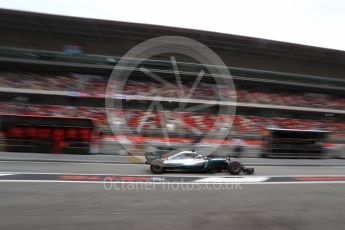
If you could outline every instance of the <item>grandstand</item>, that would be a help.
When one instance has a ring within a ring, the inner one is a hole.
[[[328,149],[328,153],[336,154],[339,147],[345,143],[345,82],[343,74],[345,69],[345,52],[253,38],[193,30],[138,24],[79,18],[6,10],[0,10],[0,28],[6,36],[0,37],[0,114],[5,115],[19,115],[36,116],[38,120],[43,116],[72,118],[85,118],[94,121],[96,133],[101,133],[99,140],[99,147],[96,152],[114,154],[121,152],[116,147],[119,137],[111,132],[106,115],[105,106],[106,86],[112,70],[123,54],[135,45],[150,38],[165,35],[185,36],[197,40],[212,49],[221,57],[233,76],[237,97],[237,111],[236,116],[221,114],[220,119],[224,122],[233,119],[235,124],[226,140],[219,141],[225,149],[232,144],[233,137],[240,138],[245,141],[246,152],[251,156],[261,155],[266,131],[273,128],[303,130],[321,130],[331,132],[324,144]],[[122,114],[115,113],[117,125],[128,124],[128,140],[140,146],[153,141],[157,147],[164,146],[165,140],[162,135],[162,120],[167,124],[170,140],[175,146],[191,143],[206,133],[216,133],[224,127],[216,127],[216,117],[219,101],[218,89],[210,78],[204,78],[192,96],[192,104],[216,104],[197,112],[175,112],[173,107],[181,100],[179,87],[168,87],[149,79],[137,69],[133,69],[133,76],[119,95],[125,95],[125,109]],[[202,66],[191,59],[182,55],[177,57],[179,70],[184,84],[187,90],[192,87],[192,76],[197,74]],[[166,80],[171,80],[173,72],[168,55],[160,55],[151,60],[145,60],[142,65],[154,73],[161,74]],[[56,127],[48,126],[53,131],[57,129],[64,130],[57,148],[52,148],[46,151],[63,152],[71,152],[71,146],[66,125]],[[15,132],[2,128],[4,138],[16,144],[13,139],[28,139],[25,133],[16,137],[16,133],[24,130],[24,123],[16,123]],[[156,95],[160,95],[166,112],[145,111]],[[91,142],[90,138],[75,137],[73,148],[85,148],[85,142]],[[32,142],[20,142],[27,146],[21,147],[19,151],[29,151],[36,137],[32,137]],[[233,99],[233,92],[224,90],[226,97]],[[217,143],[216,139],[204,139],[204,143]],[[143,151],[139,149],[133,149],[133,154]],[[139,126],[144,132],[135,133]],[[230,103],[224,106],[235,106]],[[8,127],[3,122],[2,127]],[[89,152],[94,152],[90,146]]]

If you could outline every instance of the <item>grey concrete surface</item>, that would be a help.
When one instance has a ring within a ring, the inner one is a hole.
[[[131,162],[131,158],[127,156],[113,155],[87,155],[65,154],[54,154],[34,153],[30,153],[8,152],[0,152],[0,161],[8,160],[9,161],[30,161],[53,162],[87,162],[110,163],[116,163],[114,164],[123,163],[127,163]],[[140,163],[144,162],[144,157],[138,157],[138,159],[133,159],[132,163],[133,162]]]
[[[134,187],[130,184],[108,190],[101,184],[61,183],[40,183],[0,182],[0,230],[18,229],[73,230],[116,229],[126,230],[141,229],[201,229],[273,229],[314,230],[323,229],[344,229],[345,200],[343,195],[345,184],[299,184],[251,185],[247,184],[219,189],[210,185],[188,188],[181,186],[168,187],[161,185],[156,185],[148,187]],[[9,162],[0,162],[0,174],[6,172],[71,173],[85,173],[138,175],[149,174],[148,165],[136,164],[75,163],[69,162],[33,162],[11,161]],[[345,175],[345,166],[256,166],[256,175]],[[194,174],[180,174],[172,173],[166,175],[174,175],[189,176]],[[216,175],[230,175],[224,172]]]
[[[134,157],[130,156],[108,155],[82,155],[60,154],[53,154],[31,153],[0,152],[0,161],[25,161],[48,162],[64,162],[97,163],[111,163],[115,164],[124,163],[137,163],[141,164],[145,161],[143,156],[136,156]],[[345,166],[345,159],[279,159],[257,158],[240,158],[238,159],[246,165],[263,165],[261,166],[268,165],[266,166],[275,165],[283,165],[287,166],[291,165],[295,165],[334,166]]]
[[[0,162],[0,173],[8,172],[37,173],[70,173],[93,174],[105,174],[138,175],[151,175],[148,165],[138,164],[116,164],[94,163],[82,163],[60,162],[19,162],[11,161],[9,162]],[[289,175],[345,175],[345,166],[255,166],[255,175],[260,176]],[[229,176],[229,174],[225,171],[221,173],[210,174],[176,173],[166,173],[163,175],[186,176],[198,175],[213,176]]]
[[[166,190],[161,186],[157,186],[152,190],[112,190],[108,191],[103,188],[102,184],[59,184],[49,183],[45,184],[35,183],[0,183],[0,229],[4,230],[15,229],[42,229],[61,230],[72,229],[76,230],[113,229],[129,230],[138,229],[200,229],[258,229],[270,229],[274,230],[281,229],[305,230],[344,229],[345,223],[344,215],[345,211],[345,199],[343,199],[344,184],[264,185],[243,185],[235,190],[220,191],[207,189],[195,191],[181,190]]]

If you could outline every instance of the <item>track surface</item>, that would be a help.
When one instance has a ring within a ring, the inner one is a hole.
[[[343,217],[345,212],[345,203],[344,194],[345,184],[320,184],[316,183],[306,184],[242,184],[220,189],[220,187],[204,186],[192,189],[181,186],[167,187],[162,184],[146,187],[134,187],[131,183],[109,190],[105,189],[103,184],[64,183],[14,182],[1,182],[0,187],[0,229],[154,229],[301,229],[344,229],[345,221]],[[68,163],[0,162],[0,173],[10,172],[23,173],[57,173],[76,174],[145,175],[150,174],[147,166],[141,165],[88,164]],[[345,166],[311,166],[307,167],[299,166],[289,167],[257,166],[255,176],[286,176],[345,175]],[[206,176],[201,174],[182,174],[170,173],[166,176],[183,177],[195,177]],[[228,172],[211,176],[229,176]]]
[[[72,173],[95,174],[112,174],[135,175],[152,175],[148,165],[138,164],[117,164],[95,163],[72,163],[50,162],[17,162],[13,161],[5,162],[0,162],[0,172],[24,172],[47,173]],[[255,170],[255,175],[261,176],[282,175],[345,175],[345,166],[254,166]],[[178,173],[167,173],[163,175],[184,176],[199,175],[206,175],[204,174]],[[230,176],[226,171],[221,173],[213,174],[216,176]]]

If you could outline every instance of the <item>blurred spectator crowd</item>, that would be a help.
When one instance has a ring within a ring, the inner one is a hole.
[[[331,131],[337,134],[344,133],[345,124],[329,118],[325,120],[285,118],[279,117],[247,116],[239,115],[233,116],[217,115],[206,113],[176,112],[158,112],[129,109],[122,112],[116,111],[110,125],[127,126],[138,131],[144,130],[159,130],[163,128],[170,132],[191,132],[198,134],[230,128],[233,120],[232,131],[239,133],[250,133],[261,134],[267,128],[308,129],[318,129]],[[175,98],[191,97],[193,99],[218,100],[220,94],[226,98],[234,99],[236,94],[238,103],[239,102],[320,108],[330,108],[343,110],[345,105],[345,98],[338,98],[330,95],[302,92],[296,93],[288,90],[280,91],[272,89],[253,88],[237,89],[235,93],[225,87],[201,82],[196,87],[191,83],[179,88],[177,84],[165,84],[150,82],[128,81],[123,90],[115,93],[121,95],[137,95],[141,97],[150,96],[157,96]],[[21,89],[59,91],[78,92],[93,97],[104,97],[106,89],[107,81],[105,77],[96,75],[78,74],[59,75],[24,73],[6,72],[0,72],[0,92],[6,88]],[[101,107],[65,106],[54,105],[0,102],[0,114],[33,115],[67,117],[93,118],[98,125],[104,129],[110,130],[105,109]]]
[[[130,109],[123,111],[114,111],[114,116],[110,124],[116,126],[121,126],[125,125],[132,128],[137,131],[152,130],[159,130],[164,127],[168,132],[182,132],[180,131],[199,133],[204,133],[210,131],[218,131],[223,128],[230,128],[233,120],[232,131],[245,134],[250,133],[261,134],[267,128],[305,129],[318,129],[330,131],[338,133],[345,131],[345,123],[340,122],[330,119],[321,121],[317,120],[305,119],[279,118],[279,117],[270,118],[257,116],[246,116],[238,115],[234,116],[218,115],[203,113],[179,112],[165,112],[145,111]],[[33,115],[48,116],[69,117],[90,118],[94,119],[97,124],[104,129],[109,129],[105,108],[46,105],[22,104],[14,104],[0,102],[0,114]]]
[[[61,75],[35,74],[31,73],[21,74],[13,72],[0,72],[0,87],[4,87],[22,89],[42,90],[61,91],[70,91],[75,92],[88,93],[95,96],[101,93],[104,97],[105,86],[106,88],[106,82],[103,77],[95,75],[74,74],[66,75]]]
[[[0,87],[6,87],[22,89],[45,90],[51,90],[75,92],[83,93],[87,96],[104,97],[107,81],[103,76],[81,74],[57,75],[32,74],[32,73],[21,74],[12,72],[0,72]],[[338,98],[330,95],[311,93],[298,93],[285,90],[264,89],[259,89],[254,88],[249,90],[238,88],[236,92],[238,102],[292,106],[319,108],[330,108],[343,110],[345,106],[345,98]],[[132,81],[128,81],[123,91],[115,92],[118,94],[145,96],[157,96],[179,98],[187,97],[192,91],[191,99],[218,100],[220,94],[224,97],[231,100],[235,98],[235,93],[225,87],[212,85],[213,84],[200,83],[197,87],[193,87],[192,84],[179,87],[175,84],[164,85],[159,83]]]

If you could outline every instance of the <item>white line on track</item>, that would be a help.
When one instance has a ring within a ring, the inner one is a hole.
[[[192,182],[201,183],[244,183],[259,182],[263,182],[269,179],[268,177],[208,177],[204,178],[198,179]]]
[[[101,181],[76,181],[54,180],[0,180],[0,183],[63,183],[86,184],[139,184],[162,185],[215,185],[234,185],[239,184],[244,185],[272,185],[295,184],[345,184],[345,181],[304,181],[282,182],[243,182],[219,183],[213,182],[215,183],[210,183],[204,182],[206,183],[188,182],[129,182],[121,181],[117,182],[113,181],[114,182],[108,181],[107,182]]]
[[[2,173],[0,173],[0,176],[5,176],[14,175],[12,174],[4,173],[6,174]]]
[[[296,174],[292,175],[237,175],[239,176],[229,174],[227,175],[214,175],[196,174],[192,174],[188,175],[184,174],[177,174],[179,173],[173,174],[132,174],[110,173],[86,173],[64,172],[30,172],[24,171],[26,172],[14,171],[10,171],[8,172],[0,172],[0,176],[2,174],[19,174],[26,175],[24,174],[46,175],[99,175],[120,176],[140,176],[161,177],[184,177],[213,178],[213,177],[220,178],[218,177],[227,178],[240,178],[247,177],[245,178],[260,177],[330,177],[334,176],[339,177],[345,177],[345,174],[306,174],[300,175]]]

